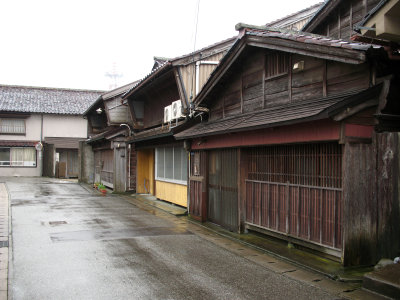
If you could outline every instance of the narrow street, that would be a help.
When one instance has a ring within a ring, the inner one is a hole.
[[[365,296],[361,290],[349,291],[348,285],[338,283],[280,261],[267,255],[211,233],[199,226],[188,222],[186,217],[179,218],[154,208],[109,193],[106,197],[74,182],[43,178],[2,178],[7,186],[11,206],[12,236],[10,243],[9,286],[8,299],[335,299],[347,297],[358,298]]]

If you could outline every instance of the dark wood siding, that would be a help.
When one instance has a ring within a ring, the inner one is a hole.
[[[246,223],[304,240],[338,249],[342,248],[342,146],[336,143],[325,143],[321,144],[274,146],[242,150],[246,158],[245,191],[245,205]]]
[[[341,4],[336,7],[333,11],[326,15],[322,22],[315,27],[316,28],[310,31],[314,33],[331,37],[345,39],[350,39],[352,35],[354,35],[353,27],[362,20],[363,17],[374,7],[379,3],[379,0],[352,0],[350,1],[341,1]]]
[[[365,89],[370,86],[370,70],[368,64],[353,65],[320,59],[308,56],[261,49],[252,50],[251,54],[234,66],[229,78],[219,85],[218,90],[210,106],[210,120],[217,120],[276,106],[295,102],[306,101],[344,94]],[[300,64],[299,68],[292,70],[294,64]]]

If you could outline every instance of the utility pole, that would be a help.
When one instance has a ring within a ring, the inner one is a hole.
[[[111,79],[111,84],[110,82],[109,88],[110,90],[114,89],[118,87],[118,78],[124,77],[123,76],[123,74],[117,72],[117,67],[115,62],[114,61],[112,71],[110,72],[106,72],[105,75]]]

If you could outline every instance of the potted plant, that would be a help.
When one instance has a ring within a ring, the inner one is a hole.
[[[102,184],[100,183],[98,186],[98,190],[104,195],[106,195],[107,191],[106,192],[106,187]]]

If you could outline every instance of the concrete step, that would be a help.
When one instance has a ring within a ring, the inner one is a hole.
[[[395,299],[400,299],[400,264],[393,264],[384,267],[380,269],[364,275],[363,282],[363,288],[388,297]]]

